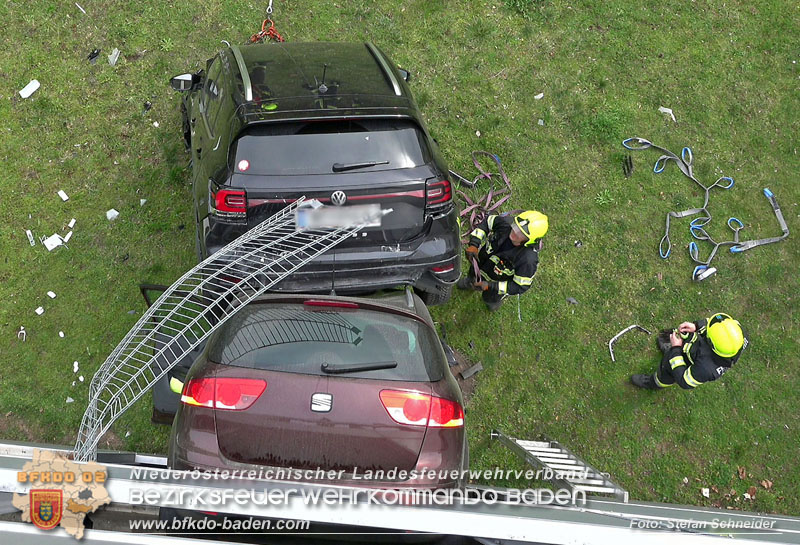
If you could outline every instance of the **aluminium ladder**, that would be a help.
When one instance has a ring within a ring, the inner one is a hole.
[[[576,456],[566,448],[556,441],[545,440],[541,441],[527,441],[508,436],[497,430],[493,430],[490,437],[500,442],[537,469],[552,470],[553,474],[551,482],[574,493],[583,491],[587,496],[602,495],[612,495],[618,500],[628,503],[628,492],[613,482],[608,474],[599,472]]]
[[[377,219],[372,217],[360,224],[336,228],[317,228],[298,230],[295,224],[296,212],[301,208],[322,206],[316,201],[305,201],[301,198],[235,240],[191,269],[170,286],[142,316],[104,362],[92,378],[88,405],[83,416],[74,451],[76,461],[95,460],[99,440],[118,418],[162,377],[239,309],[314,259]],[[382,216],[392,211],[388,209],[375,213]]]

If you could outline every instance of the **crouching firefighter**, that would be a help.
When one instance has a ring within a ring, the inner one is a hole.
[[[748,341],[740,323],[724,313],[718,313],[705,320],[681,323],[677,330],[665,330],[658,335],[658,343],[663,355],[660,366],[653,375],[638,374],[631,377],[632,383],[638,387],[650,389],[660,389],[677,384],[685,389],[692,389],[704,383],[716,380],[729,370],[738,360]]]
[[[466,276],[459,280],[457,288],[481,290],[483,299],[490,311],[498,310],[506,296],[522,294],[529,289],[538,266],[538,252],[541,247],[541,239],[548,230],[548,217],[539,212],[530,210],[515,216],[490,215],[473,230],[466,250],[467,258],[471,263]],[[477,264],[480,273],[476,274],[474,263]]]

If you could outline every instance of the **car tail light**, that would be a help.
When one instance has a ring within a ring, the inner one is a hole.
[[[450,181],[446,180],[439,180],[434,179],[426,181],[426,207],[435,206],[440,206],[448,203],[452,201],[452,189]]]
[[[243,410],[248,408],[257,400],[267,387],[266,381],[258,379],[228,378],[203,378],[189,380],[185,386],[181,398],[181,402],[190,405],[206,407],[224,410]]]
[[[213,184],[210,188],[210,196],[209,201],[211,205],[211,214],[223,221],[234,223],[239,223],[246,222],[247,202],[247,196],[245,191],[240,189],[222,188],[214,189]]]
[[[443,427],[462,427],[464,422],[463,408],[456,402],[417,392],[386,390],[381,390],[380,395],[381,402],[389,415],[396,423],[418,426]]]
[[[454,270],[455,266],[454,264],[448,264],[450,265],[446,265],[436,266],[431,268],[431,271],[436,274],[444,274],[452,272]]]

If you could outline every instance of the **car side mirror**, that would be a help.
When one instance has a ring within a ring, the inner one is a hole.
[[[170,83],[172,88],[179,91],[186,91],[191,90],[195,82],[195,76],[191,74],[187,73],[188,74],[182,74],[171,78]]]
[[[402,77],[406,82],[410,82],[411,76],[410,72],[404,69],[398,67],[398,71]]]

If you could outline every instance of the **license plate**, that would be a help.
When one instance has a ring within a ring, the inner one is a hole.
[[[322,206],[315,208],[299,208],[296,212],[296,226],[298,230],[308,229],[341,228],[353,227],[362,224],[366,227],[377,227],[381,225],[381,208],[379,204],[366,204],[342,207]]]

